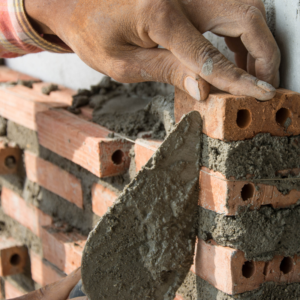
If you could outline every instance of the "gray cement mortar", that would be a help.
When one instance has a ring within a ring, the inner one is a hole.
[[[275,178],[281,179],[281,176],[277,174],[277,171],[295,168],[300,168],[300,136],[290,137],[275,137],[268,134],[259,134],[253,138],[254,139],[234,142],[224,142],[204,135],[203,138],[202,164],[209,169],[220,172],[228,178],[232,176],[238,179],[245,179],[247,175],[253,175],[253,179],[270,179]],[[283,193],[287,193],[291,189],[300,189],[300,179],[293,182],[282,182],[274,181],[258,182],[274,185]]]
[[[240,294],[232,296],[225,293],[219,290],[191,272],[190,271],[183,284],[178,291],[179,294],[182,295],[185,300],[300,300],[300,283],[278,285],[272,282],[263,283],[259,289],[253,291]]]
[[[199,238],[205,240],[214,239],[219,245],[231,247],[243,251],[247,260],[252,260],[267,261],[272,259],[274,255],[293,256],[297,253],[300,253],[300,204],[286,209],[278,209],[276,210],[269,206],[263,207],[259,210],[239,212],[236,216],[225,216],[203,208],[199,207],[199,219],[198,234]]]
[[[156,299],[173,300],[176,291],[183,281],[193,261],[195,237],[195,223],[197,207],[197,185],[199,173],[201,122],[200,116],[196,111],[186,116],[186,117],[167,138],[155,154],[133,181],[129,184],[109,211],[103,216],[98,224],[90,234],[84,250],[82,262],[82,277],[84,289],[90,300],[103,299]]]

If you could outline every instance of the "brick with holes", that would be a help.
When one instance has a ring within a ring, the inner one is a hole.
[[[204,208],[214,211],[221,214],[230,215],[235,215],[241,207],[247,207],[252,210],[257,209],[264,205],[270,205],[274,208],[285,208],[296,204],[300,196],[300,191],[293,189],[287,194],[283,194],[279,192],[276,186],[270,185],[269,186],[268,181],[258,180],[251,181],[251,179],[245,180],[237,180],[233,178],[226,179],[224,175],[219,172],[215,172],[205,167],[201,168],[199,180],[200,187],[199,194],[199,205]],[[291,174],[294,176],[300,175],[300,169],[278,171],[278,173],[286,176]]]
[[[211,93],[206,101],[197,101],[186,93],[176,88],[175,97],[175,118],[177,123],[183,115],[193,110],[199,111],[203,119],[203,132],[210,137],[226,141],[234,141],[248,139],[254,137],[257,133],[266,132],[276,136],[288,136],[300,134],[300,94],[284,89],[278,89],[275,97],[271,100],[262,102],[251,97],[231,95],[223,92],[215,92]]]
[[[21,150],[15,143],[7,141],[5,138],[0,138],[0,175],[14,174],[18,173],[19,166],[22,159],[21,156]]]
[[[105,128],[93,123],[87,121],[62,109],[55,109],[44,112],[37,115],[38,133],[39,141],[41,145],[81,166],[89,171],[99,177],[105,177],[118,175],[124,173],[129,167],[130,160],[129,153],[132,144],[124,140],[120,139],[108,138],[111,132]]]
[[[27,247],[22,244],[14,239],[1,236],[0,239],[0,276],[9,276],[17,274],[23,273],[26,267],[29,262],[29,259]]]
[[[234,295],[257,289],[265,282],[275,282],[279,284],[287,284],[300,282],[300,258],[296,255],[292,257],[275,256],[270,262],[258,261],[247,261],[243,252],[232,248],[219,246],[212,239],[206,242],[202,240],[198,240],[195,258],[195,273],[200,277],[218,289],[230,295]]]

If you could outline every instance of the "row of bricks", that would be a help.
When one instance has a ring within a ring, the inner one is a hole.
[[[59,232],[53,225],[53,221],[50,216],[47,215],[34,206],[26,203],[23,199],[7,188],[3,187],[1,196],[2,202],[2,208],[5,214],[6,214],[17,221],[25,227],[29,229],[34,233],[41,238],[43,246],[43,255],[45,259],[67,274],[71,272],[80,266],[81,262],[82,253],[86,238],[78,234]],[[41,285],[49,284],[63,277],[62,273],[60,273],[54,268],[33,252],[30,253],[31,265],[31,269],[33,280]],[[5,260],[11,262],[17,261],[20,268],[25,265],[26,257],[26,252],[22,254],[16,251],[13,247],[7,256],[11,257]],[[178,294],[176,300],[182,300],[181,296]],[[10,259],[13,257],[17,254],[19,259]]]
[[[228,215],[234,215],[238,212],[240,207],[249,207],[249,209],[258,209],[264,205],[270,205],[274,208],[285,208],[297,203],[298,199],[300,199],[300,191],[296,190],[291,190],[288,194],[284,195],[274,186],[260,183],[255,184],[249,180],[236,180],[233,178],[226,179],[224,175],[219,172],[215,172],[205,167],[202,167],[200,172],[199,183],[200,187],[199,194],[199,204],[200,206],[218,213]],[[137,139],[135,146],[135,156],[136,170],[137,172],[144,166],[161,144],[163,142],[141,139]],[[285,176],[291,175],[295,176],[300,173],[300,169],[278,171],[278,173]]]
[[[19,85],[0,89],[0,114],[1,116],[25,127],[38,132],[39,141],[41,145],[85,168],[97,176],[101,177],[105,177],[117,175],[124,173],[128,168],[130,163],[129,152],[132,144],[126,141],[109,138],[111,132],[105,128],[88,121],[92,118],[92,110],[88,108],[84,108],[79,116],[70,113],[66,111],[65,107],[72,104],[72,96],[76,92],[61,86],[58,91],[54,91],[47,95],[42,94],[41,89],[47,83],[34,83],[32,89]],[[5,76],[1,73],[6,73],[7,68],[0,67],[0,79],[2,74],[2,80]],[[7,77],[11,80],[11,75]]]
[[[219,246],[212,242],[199,241],[197,247],[197,252],[195,258],[195,264],[192,268],[196,274],[227,294],[235,294],[253,290],[259,287],[263,282],[270,281],[281,283],[285,283],[300,282],[300,259],[296,256],[293,258],[285,258],[281,256],[275,256],[271,262],[247,262],[242,252],[231,248]],[[6,188],[3,188],[2,195],[2,206],[5,213],[15,219],[41,237],[43,244],[43,254],[45,259],[52,263],[64,272],[69,273],[80,266],[85,237],[72,233],[57,232],[53,227],[51,218],[43,213],[38,208],[26,204],[24,200]],[[34,275],[37,282],[42,281],[38,279],[39,275]]]

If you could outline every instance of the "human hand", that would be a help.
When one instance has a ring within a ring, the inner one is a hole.
[[[96,70],[111,77],[120,82],[128,82],[157,81],[169,83],[187,92],[197,100],[206,100],[210,90],[210,84],[224,91],[237,95],[248,95],[264,101],[270,99],[275,95],[275,89],[279,84],[280,51],[266,23],[264,6],[262,0],[91,0],[25,0],[25,7],[28,15],[48,33],[56,33],[83,61]],[[226,59],[202,34],[207,30],[224,37],[229,48],[235,52],[237,66]],[[166,49],[157,48],[159,44]]]
[[[66,277],[52,284],[46,286],[40,289],[17,298],[11,299],[12,300],[64,300],[68,299],[68,297],[71,291],[81,278],[81,269],[79,268]],[[74,300],[88,300],[87,296],[71,299]]]

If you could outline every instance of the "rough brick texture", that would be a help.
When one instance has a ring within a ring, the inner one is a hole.
[[[118,195],[117,193],[106,187],[101,184],[95,184],[93,185],[92,190],[92,206],[93,212],[99,216],[103,216],[106,212],[109,207],[113,205],[114,201],[117,199]]]
[[[226,177],[219,172],[215,172],[204,167],[201,168],[200,177],[199,205],[205,208],[221,214],[230,215],[235,215],[241,206],[247,206],[251,209],[258,209],[263,205],[270,205],[275,208],[283,208],[288,207],[297,203],[298,199],[300,199],[300,191],[293,190],[286,195],[281,194],[275,186],[247,181],[242,181],[231,179],[227,181]],[[299,170],[294,170],[294,172],[299,172]]]
[[[67,233],[60,230],[53,226],[47,226],[43,231],[42,238],[43,248],[43,252],[44,258],[56,266],[61,270],[67,274],[68,274],[75,270],[81,266],[81,260],[83,248],[86,241],[86,237],[74,232]]]
[[[205,280],[218,289],[228,294],[233,295],[243,293],[247,291],[251,291],[259,288],[262,283],[270,281],[280,283],[291,283],[300,282],[300,259],[296,255],[292,258],[285,258],[282,256],[275,256],[273,260],[269,262],[256,261],[254,262],[246,261],[243,252],[227,247],[218,246],[213,240],[206,242],[199,240],[197,246],[197,250],[195,260],[195,274]]]
[[[61,279],[66,276],[63,273],[58,270],[48,262],[44,260],[37,254],[31,251],[30,253],[31,265],[31,269],[32,279],[36,282],[42,286],[48,285]]]
[[[36,236],[41,236],[42,225],[43,226],[52,224],[52,218],[44,213],[36,207],[32,205],[26,203],[24,199],[23,199],[12,191],[3,186],[1,196],[2,204],[2,208],[5,214],[6,214],[17,221],[25,227],[31,230]]]
[[[8,276],[23,273],[28,262],[29,258],[27,248],[12,238],[0,237],[0,276]]]
[[[0,82],[17,82],[18,80],[31,81],[41,81],[38,79],[33,77],[8,68],[9,67],[1,66],[0,67]]]
[[[39,141],[41,145],[81,166],[97,176],[102,177],[112,176],[124,173],[128,169],[130,161],[129,154],[131,143],[118,139],[112,139],[108,137],[110,131],[100,126],[84,120],[64,110],[52,110],[37,115]]]
[[[72,203],[76,204],[79,208],[83,208],[83,196],[81,182],[78,178],[57,166],[37,156],[31,152],[25,151],[24,157],[27,177],[32,181],[67,200]]]
[[[277,90],[276,96],[271,101],[257,101],[255,98],[243,96],[236,96],[220,92],[212,93],[206,101],[197,101],[181,90],[176,89],[175,96],[175,118],[177,123],[183,115],[193,110],[199,111],[203,119],[203,132],[210,137],[222,140],[229,141],[244,140],[252,137],[261,132],[266,132],[276,136],[288,136],[300,134],[300,94],[288,90],[282,89]]]

